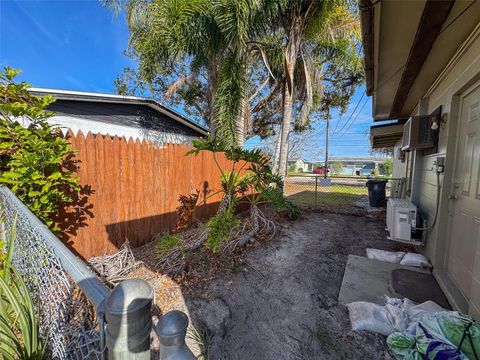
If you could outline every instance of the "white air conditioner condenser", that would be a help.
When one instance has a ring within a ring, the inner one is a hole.
[[[407,199],[398,199],[390,198],[387,204],[387,219],[386,217],[387,229],[390,234],[390,240],[412,241],[412,232],[416,227],[417,210],[415,205],[411,204]]]

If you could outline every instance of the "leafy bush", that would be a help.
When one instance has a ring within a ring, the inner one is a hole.
[[[158,236],[156,240],[157,242],[157,258],[161,258],[165,255],[172,249],[178,246],[182,240],[181,236],[176,234],[163,234],[165,235]]]
[[[387,158],[381,165],[380,163],[380,168],[384,176],[390,177],[392,175],[393,171],[393,162],[392,158]]]
[[[261,203],[270,202],[280,213],[284,213],[293,220],[299,216],[299,211],[297,207],[285,198],[282,191],[283,185],[282,178],[273,173],[269,164],[269,160],[259,149],[251,150],[228,146],[223,142],[216,139],[197,139],[193,141],[193,148],[188,154],[198,155],[202,150],[211,152],[221,175],[220,182],[222,187],[223,197],[217,214],[207,222],[208,232],[205,246],[213,252],[218,252],[224,242],[228,240],[233,230],[240,224],[240,220],[234,216],[237,205],[242,201],[250,202],[251,216],[250,223],[251,227],[246,226],[236,235],[242,244],[246,236],[251,238],[259,229],[259,221],[265,224],[269,222],[258,208]],[[216,153],[223,153],[227,159],[232,162],[231,169],[227,171],[220,166],[216,158]],[[217,192],[209,196],[218,194]],[[238,245],[233,244],[233,248]]]
[[[198,200],[200,192],[200,190],[196,190],[196,192],[188,195],[180,195],[179,198],[180,205],[176,209],[177,215],[178,213],[178,218],[176,226],[176,231],[180,231],[188,228],[193,220],[194,210]]]
[[[232,210],[228,210],[226,211],[219,212],[209,220],[207,224],[208,230],[208,236],[205,245],[208,249],[215,253],[219,251],[223,243],[228,239],[231,229],[240,224],[240,220],[236,218]]]
[[[300,215],[300,211],[298,207],[292,202],[283,196],[282,192],[278,189],[272,188],[267,188],[262,194],[268,201],[276,211],[284,215],[288,218],[293,220],[297,219]]]
[[[374,168],[373,170],[372,168],[371,174],[375,176],[375,177],[379,176],[379,173],[378,169]]]
[[[79,179],[73,177],[73,172],[64,167],[65,163],[74,153],[70,143],[61,136],[59,129],[45,121],[54,114],[44,109],[55,100],[50,96],[40,97],[32,96],[28,91],[29,86],[26,82],[18,83],[13,82],[20,71],[6,67],[4,71],[0,71],[0,92],[2,96],[0,100],[0,185],[6,185],[29,207],[32,212],[55,231],[60,230],[53,226],[52,215],[56,213],[63,204],[72,202],[75,192],[80,190],[78,183]]]
[[[13,250],[15,235],[14,231],[11,232],[7,247],[0,264],[0,339],[0,356],[5,359],[14,359],[37,360],[46,359],[46,342],[40,336],[38,319],[39,315],[38,307],[33,302],[29,289],[12,263]]]

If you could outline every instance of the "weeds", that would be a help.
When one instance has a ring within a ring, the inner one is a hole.
[[[240,225],[240,220],[237,218],[235,216],[231,210],[226,210],[218,213],[209,220],[207,224],[208,230],[208,234],[207,239],[205,245],[208,249],[215,253],[219,251],[222,245],[229,237],[232,228]]]
[[[182,239],[180,235],[174,234],[164,234],[162,235],[158,235],[156,239],[157,243],[157,258],[159,259],[163,257],[171,250],[175,248],[180,244]]]
[[[320,342],[322,347],[326,348],[324,349],[329,349],[333,351],[338,355],[340,356],[344,356],[345,355],[345,351],[342,346],[336,339],[332,338],[331,334],[330,334],[329,330],[322,325],[318,325],[315,335]]]

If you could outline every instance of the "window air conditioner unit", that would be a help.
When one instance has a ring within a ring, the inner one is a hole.
[[[400,241],[412,241],[412,232],[416,227],[417,210],[415,205],[411,204],[408,200],[391,198],[387,204],[387,215],[386,219],[387,225],[387,229],[390,234],[389,239]]]
[[[434,143],[435,131],[431,129],[432,122],[431,120],[432,116],[427,115],[425,116],[414,116],[409,119],[404,126],[402,151],[417,150],[421,150],[433,148],[435,146]]]

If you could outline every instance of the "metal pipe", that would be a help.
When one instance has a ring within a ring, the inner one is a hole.
[[[138,279],[129,279],[123,281],[115,287],[105,301],[106,341],[109,360],[121,359],[124,360],[150,360],[150,336],[152,325],[151,309],[153,297],[153,289],[144,280]]]
[[[162,317],[157,325],[156,331],[159,337],[160,345],[160,360],[195,360],[196,358],[189,348],[187,346],[185,342],[185,338],[187,331],[189,321],[186,314],[178,310],[174,310],[167,313]]]
[[[97,310],[110,292],[105,286],[92,272],[83,262],[81,259],[76,256],[49,230],[47,226],[40,221],[15,195],[11,190],[3,186],[0,186],[0,192],[7,200],[18,208],[22,209],[23,214],[27,217],[32,229],[37,232],[46,242],[59,260],[64,269],[87,297]]]

